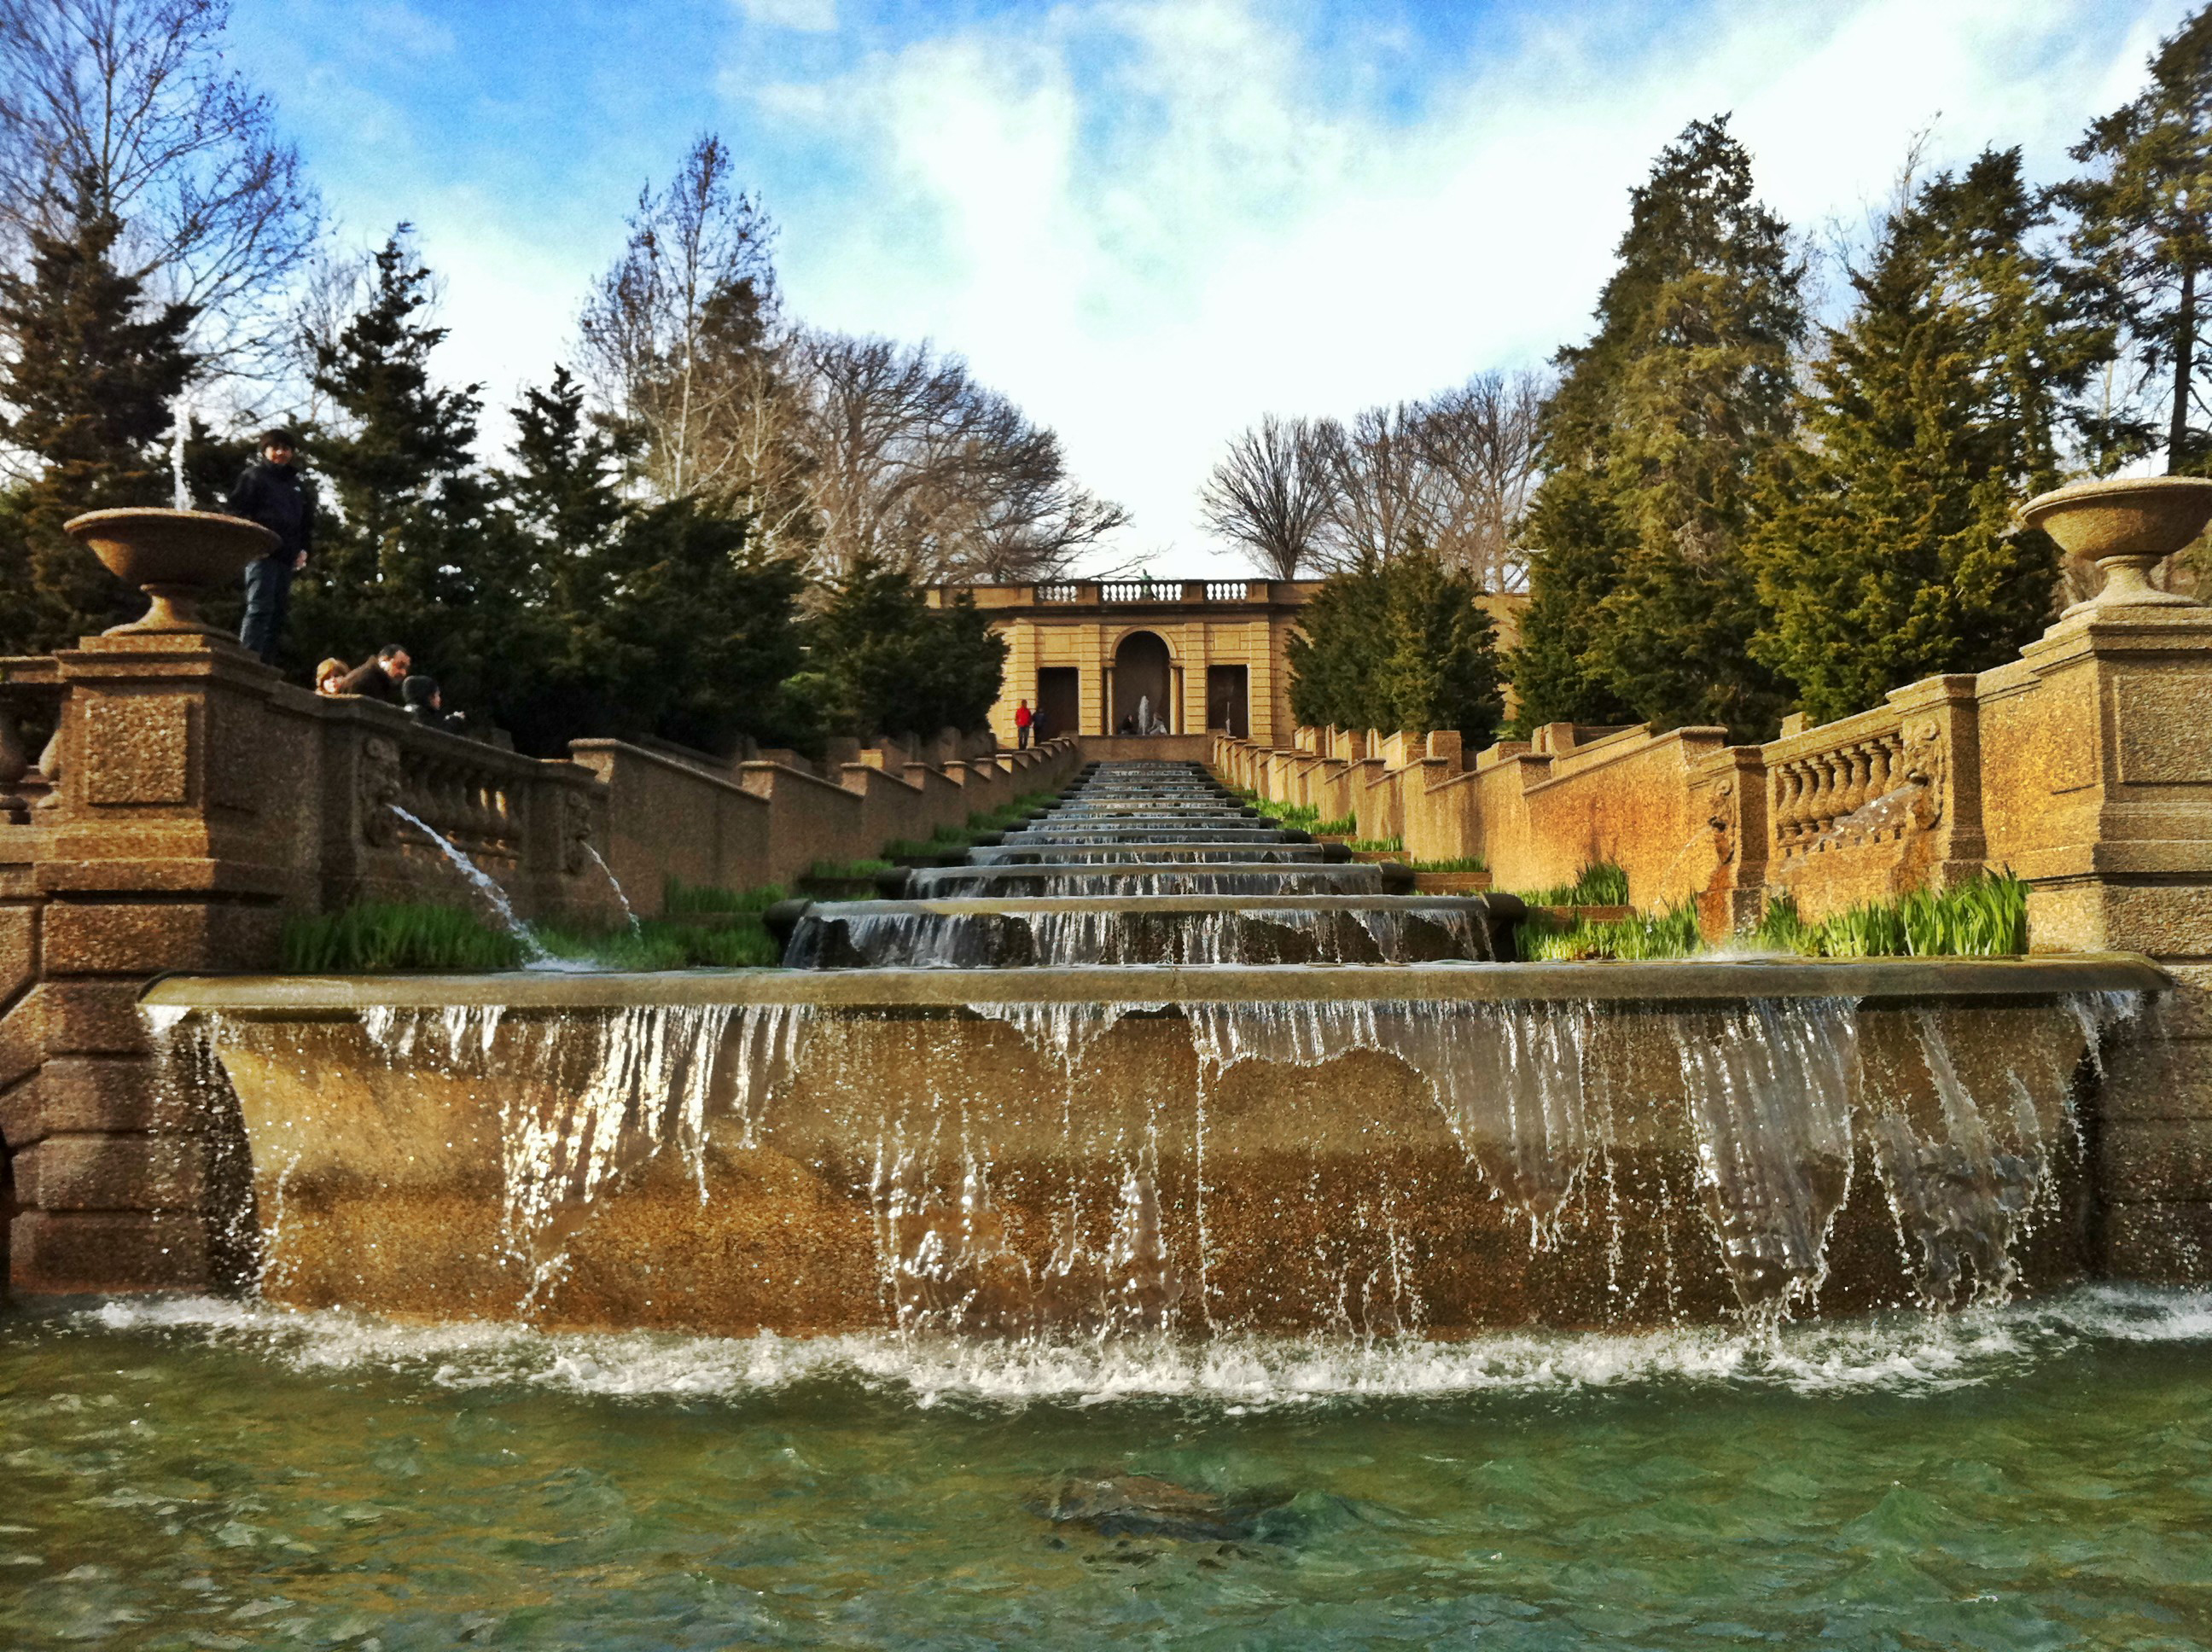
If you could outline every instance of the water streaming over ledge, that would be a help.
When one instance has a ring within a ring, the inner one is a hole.
[[[496,981],[320,1010],[214,993],[167,1036],[194,1093],[235,1092],[252,1189],[226,1238],[270,1298],[304,1306],[708,1331],[962,1333],[1018,1338],[1467,1333],[1510,1323],[1635,1328],[1722,1320],[1767,1327],[1816,1312],[1960,1306],[2083,1275],[2089,1263],[2087,1146],[2078,1114],[2110,1029],[2135,1013],[2140,969],[2027,966],[1505,966],[1483,900],[1402,895],[1407,869],[1321,860],[1321,847],[1242,813],[1194,767],[1164,784],[1150,766],[1114,766],[968,865],[917,872],[908,901],[817,907],[791,940],[792,975],[623,978],[502,993]],[[1089,838],[1156,833],[1164,858]]]
[[[1880,1242],[1872,1300],[1948,1306],[2005,1296],[2020,1279],[2021,1242],[2064,1224],[2061,1181],[2080,1180],[2074,1096],[2086,1054],[2136,1000],[2113,993],[2035,1009],[1864,1012],[1851,999],[1778,999],[1707,1009],[1419,1001],[977,1003],[948,1020],[783,1005],[638,1005],[592,1015],[515,1013],[496,1005],[364,1011],[350,1028],[202,1017],[197,1023],[248,1092],[289,1070],[344,1074],[336,1089],[277,1084],[290,1118],[265,1118],[262,1193],[272,1291],[304,1302],[360,1300],[341,1280],[359,1260],[325,1253],[297,1228],[301,1202],[327,1212],[332,1193],[303,1165],[349,1089],[365,1087],[396,1146],[450,1124],[402,1115],[451,1095],[498,1098],[463,1182],[484,1175],[487,1309],[574,1322],[605,1317],[568,1290],[582,1239],[586,1274],[604,1273],[603,1246],[685,1245],[793,1218],[755,1206],[761,1175],[799,1179],[799,1201],[843,1238],[803,1233],[775,1261],[799,1272],[764,1293],[757,1323],[775,1323],[815,1291],[856,1293],[896,1327],[1024,1334],[1336,1328],[1359,1333],[1460,1330],[1545,1298],[1562,1322],[1631,1326],[1722,1315],[1767,1323],[1821,1305],[1839,1213],[1863,1182],[1851,1266],[1867,1273],[1869,1233]],[[1467,1277],[1455,1242],[1543,1277],[1508,1291]],[[1004,1026],[1034,1062],[1015,1061],[989,1027]],[[1297,1094],[1290,1120],[1255,1114]]]

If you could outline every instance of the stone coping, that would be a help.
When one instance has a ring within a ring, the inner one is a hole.
[[[974,897],[957,896],[842,902],[814,905],[806,915],[824,920],[878,916],[966,916],[1036,913],[1194,914],[1292,912],[1392,912],[1456,911],[1480,914],[1491,910],[1484,895],[1183,895]]]
[[[176,975],[156,980],[141,997],[146,1006],[279,1019],[343,1016],[376,1007],[430,1009],[496,1005],[518,1011],[583,1011],[641,1005],[787,1005],[863,1010],[955,1009],[969,1005],[1117,1004],[1153,1005],[1334,1001],[1559,1002],[1656,1005],[1809,998],[1909,1002],[2041,999],[2096,992],[2160,993],[2174,984],[2167,975],[2140,955],[2112,953],[2021,958],[1828,960],[1732,958],[1673,961],[1324,966],[1308,965],[1112,966],[983,969],[697,970],[645,974],[532,971],[484,974],[372,976]]]

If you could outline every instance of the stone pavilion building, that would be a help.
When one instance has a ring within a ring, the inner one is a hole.
[[[1285,650],[1302,607],[1320,587],[1320,581],[1256,579],[1164,580],[1139,579],[933,588],[929,600],[940,605],[964,589],[1010,646],[1001,697],[991,714],[991,726],[1002,744],[1014,744],[1016,704],[1026,698],[1049,734],[1110,735],[1133,720],[1141,700],[1174,736],[1221,731],[1267,745],[1288,744],[1293,726]],[[1501,651],[1514,645],[1522,598],[1507,596],[1483,599],[1496,622]]]

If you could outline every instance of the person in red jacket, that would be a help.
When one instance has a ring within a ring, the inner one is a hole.
[[[1025,698],[1018,702],[1014,716],[1018,741],[1018,748],[1026,748],[1030,745],[1034,716]]]

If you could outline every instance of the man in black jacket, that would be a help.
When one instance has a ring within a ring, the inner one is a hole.
[[[288,612],[291,580],[307,562],[312,530],[313,504],[295,466],[297,440],[289,429],[274,428],[263,434],[261,457],[247,466],[229,495],[226,509],[232,514],[255,521],[278,535],[275,549],[247,567],[245,576],[246,599],[240,641],[266,663],[274,663],[278,641]]]

